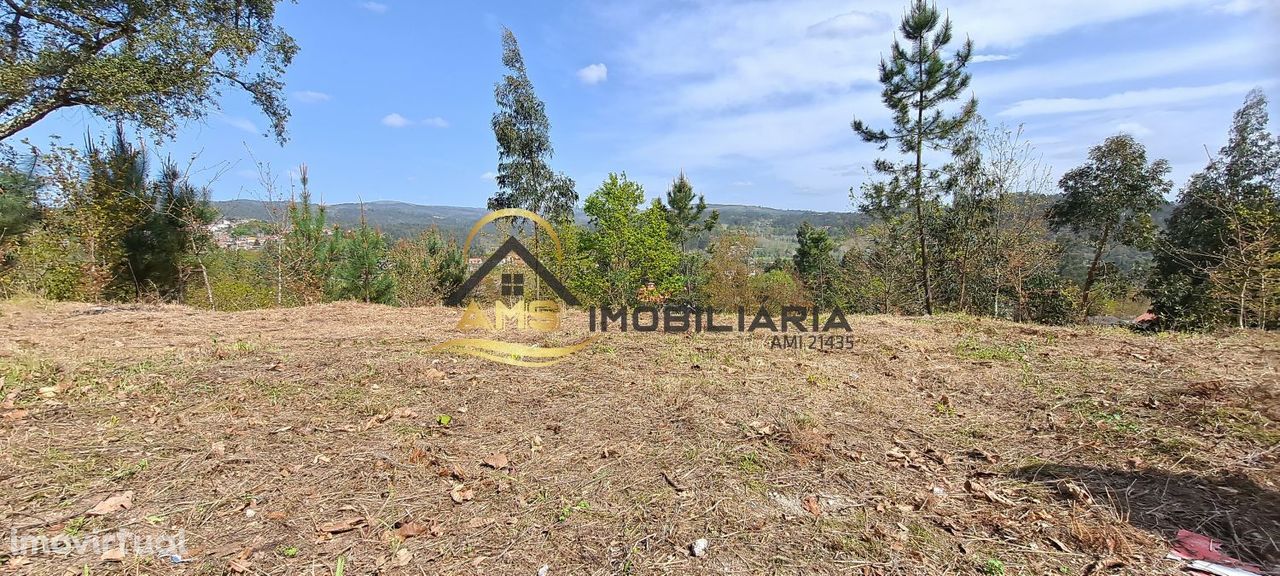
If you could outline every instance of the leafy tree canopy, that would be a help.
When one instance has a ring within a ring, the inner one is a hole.
[[[245,90],[271,122],[273,135],[283,144],[289,112],[282,93],[284,72],[298,49],[293,39],[273,22],[277,0],[79,0],[73,1],[3,0],[0,9],[0,140],[6,139],[58,109],[83,105],[99,116],[135,123],[161,137],[172,137],[179,120],[198,119],[217,109],[221,90],[227,87]]]

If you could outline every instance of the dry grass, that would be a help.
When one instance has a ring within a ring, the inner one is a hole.
[[[552,574],[1080,574],[1090,570],[1135,574],[1178,573],[1179,564],[1163,559],[1170,534],[1183,527],[1223,539],[1230,554],[1273,567],[1280,563],[1280,431],[1274,410],[1280,367],[1280,337],[1259,334],[1142,336],[1111,329],[1055,329],[965,317],[853,319],[857,348],[826,353],[768,351],[758,334],[613,334],[552,369],[531,370],[424,352],[451,336],[460,311],[341,304],[240,313],[212,313],[177,307],[127,307],[91,314],[89,305],[0,302],[0,373],[7,404],[0,427],[3,523],[23,535],[85,534],[124,528],[143,535],[186,531],[189,563],[137,556],[105,563],[95,555],[10,557],[3,568],[23,573],[331,574],[342,557],[345,574],[534,574],[545,564]],[[83,514],[106,496],[132,490],[133,507],[104,517]],[[691,557],[687,547],[701,537],[711,542],[705,557]],[[498,452],[510,461],[500,470],[481,463]],[[548,336],[553,343],[581,336],[577,328]],[[326,532],[347,521],[352,530]]]

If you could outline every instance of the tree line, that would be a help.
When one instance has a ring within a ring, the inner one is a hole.
[[[1170,211],[1165,197],[1174,191],[1166,160],[1152,158],[1133,135],[1117,134],[1092,147],[1085,162],[1055,180],[1019,127],[988,124],[978,113],[978,99],[969,91],[972,41],[956,42],[951,21],[931,2],[912,0],[879,71],[883,102],[892,119],[884,128],[854,118],[854,136],[883,152],[865,183],[849,192],[855,208],[872,220],[840,241],[829,229],[801,223],[791,258],[763,258],[750,234],[724,227],[684,172],[651,200],[642,186],[618,170],[580,201],[574,180],[551,167],[550,120],[528,74],[514,33],[502,30],[504,76],[496,84],[492,125],[499,157],[490,208],[528,208],[553,222],[565,251],[557,259],[535,230],[533,247],[583,303],[620,305],[644,302],[703,307],[807,305],[838,306],[848,312],[911,314],[955,312],[1047,323],[1069,323],[1117,309],[1117,303],[1148,302],[1161,327],[1199,330],[1219,326],[1273,328],[1280,324],[1280,144],[1268,124],[1266,95],[1255,89],[1235,114],[1226,145],[1181,187]],[[154,299],[227,309],[293,305],[344,299],[403,305],[435,304],[461,283],[468,270],[457,241],[433,230],[393,243],[366,221],[348,230],[328,224],[324,206],[314,204],[305,165],[265,228],[267,240],[260,251],[227,251],[210,242],[208,191],[167,158],[153,171],[153,153],[127,137],[125,122],[164,138],[178,121],[203,116],[221,85],[249,91],[282,140],[288,112],[279,98],[280,76],[297,48],[271,21],[274,1],[242,2],[232,11],[210,0],[192,3],[117,3],[121,21],[104,22],[56,5],[9,3],[0,18],[13,23],[1,60],[20,76],[0,78],[0,126],[4,139],[59,107],[82,105],[118,123],[112,135],[86,138],[85,145],[18,154],[8,146],[0,170],[0,290],[7,294],[32,293],[48,298],[99,301]],[[204,47],[203,52],[147,44],[152,23]],[[36,41],[78,33],[123,39],[104,46]],[[1136,265],[1115,259],[1117,251],[1143,255]],[[575,223],[572,213],[580,204],[588,221]],[[139,82],[168,74],[172,83]]]

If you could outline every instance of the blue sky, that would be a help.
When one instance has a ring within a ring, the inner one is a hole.
[[[489,124],[494,108],[493,85],[504,72],[500,62],[500,31],[503,24],[515,31],[538,95],[546,102],[556,154],[552,166],[572,176],[583,199],[612,171],[625,171],[654,198],[682,168],[710,202],[822,210],[851,210],[848,188],[857,186],[878,150],[857,140],[848,123],[856,116],[887,128],[888,116],[879,99],[876,65],[888,46],[906,0],[847,1],[817,0],[431,3],[405,0],[282,3],[278,20],[302,47],[286,78],[291,107],[290,142],[282,148],[263,134],[268,124],[243,95],[227,90],[222,110],[187,126],[161,152],[192,163],[196,181],[213,179],[214,199],[263,198],[254,161],[269,163],[284,190],[299,163],[308,164],[313,188],[328,203],[381,200],[481,207],[493,190],[496,150]],[[1173,165],[1177,185],[1206,162],[1205,150],[1222,146],[1231,115],[1251,87],[1262,86],[1272,98],[1272,113],[1280,123],[1280,7],[1272,0],[957,0],[939,2],[949,12],[958,34],[973,38],[978,56],[970,68],[981,113],[993,123],[1020,124],[1057,175],[1083,161],[1089,146],[1116,132],[1129,131]],[[58,133],[69,143],[81,142],[86,126],[103,126],[83,110],[65,110],[20,134],[39,146]]]

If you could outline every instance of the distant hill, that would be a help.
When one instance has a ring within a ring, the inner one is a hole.
[[[828,227],[836,237],[847,238],[855,228],[866,221],[866,217],[857,213],[791,210],[739,205],[711,205],[710,209],[719,210],[721,227],[742,229],[766,243],[794,244],[794,234],[801,222],[806,221],[817,226]],[[475,222],[488,212],[485,208],[422,205],[393,201],[377,201],[364,203],[367,221],[393,239],[408,237],[432,227],[462,239]],[[254,200],[213,201],[213,205],[224,218],[272,220],[272,204]],[[349,228],[360,223],[360,206],[357,202],[327,205],[328,222]],[[585,215],[579,212],[576,218],[582,222],[586,221]],[[284,203],[277,203],[273,206],[283,212]]]
[[[756,258],[767,259],[789,256],[795,249],[795,232],[801,223],[807,221],[813,225],[826,228],[840,245],[847,247],[857,228],[870,222],[870,217],[856,212],[829,212],[781,209],[747,205],[708,205],[720,213],[719,231],[733,229],[745,231],[757,240]],[[394,240],[409,237],[433,227],[461,241],[474,223],[487,213],[487,209],[475,207],[420,205],[395,201],[377,201],[364,203],[367,221]],[[1066,231],[1056,236],[1062,241],[1067,252],[1061,272],[1070,277],[1083,277],[1085,268],[1092,256],[1092,246]],[[213,201],[214,206],[225,218],[271,220],[271,204],[254,200]],[[328,222],[347,228],[358,226],[360,221],[360,206],[357,202],[327,205]],[[1147,259],[1149,254],[1120,246],[1109,253],[1107,258],[1127,270]],[[1173,206],[1166,204],[1154,215],[1158,224],[1162,226]],[[1043,203],[1045,208],[1056,200],[1056,196],[1044,196]],[[703,248],[709,239],[704,236],[692,247]],[[586,216],[579,211],[576,217],[579,222],[586,222]],[[283,212],[284,203],[277,203],[277,207]]]
[[[363,203],[367,221],[394,239],[409,237],[433,227],[459,238],[464,238],[471,226],[488,211],[482,208],[446,206],[429,206],[393,201],[376,201]],[[248,219],[273,220],[272,209],[276,207],[282,215],[286,203],[270,203],[253,200],[212,201],[212,203],[222,216],[231,219]],[[329,204],[326,210],[328,221],[346,228],[358,226],[360,222],[360,204],[356,203]]]

